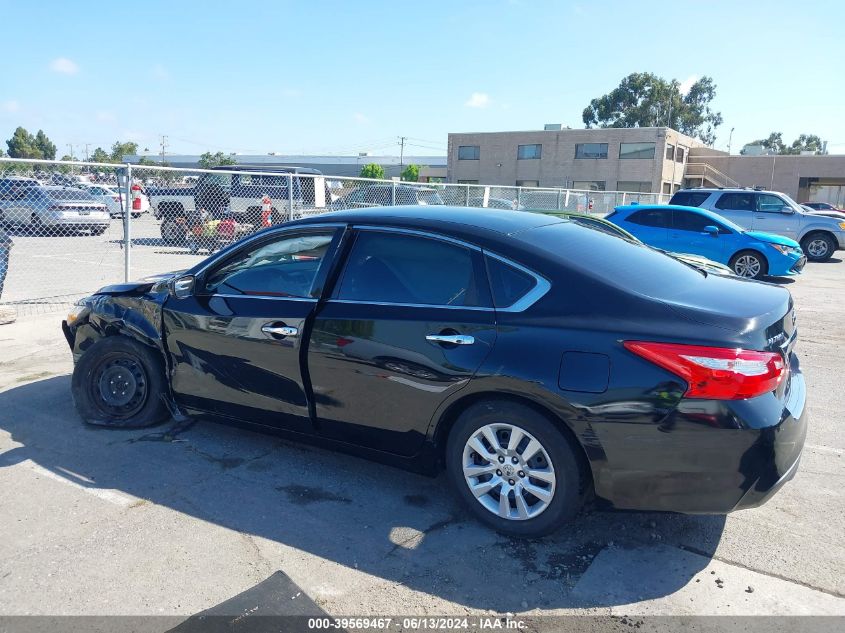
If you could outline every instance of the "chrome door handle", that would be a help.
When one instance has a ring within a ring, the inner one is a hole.
[[[475,340],[473,336],[456,334],[454,335],[430,334],[425,337],[427,341],[438,343],[444,343],[458,345],[470,345],[474,344]]]
[[[286,326],[278,326],[271,324],[266,324],[260,329],[263,333],[271,337],[279,337],[298,336],[298,330],[296,327]]]

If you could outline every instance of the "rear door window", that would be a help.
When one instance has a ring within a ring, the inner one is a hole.
[[[628,217],[628,221],[632,223],[655,228],[668,228],[671,223],[670,212],[660,209],[643,209],[633,213]]]
[[[358,233],[334,298],[351,301],[457,307],[464,306],[489,306],[490,301],[479,253],[459,245],[428,237],[366,230]]]
[[[717,226],[715,222],[705,216],[695,213],[677,210],[673,212],[673,227],[675,230],[695,232],[699,233],[704,232],[705,226]]]
[[[754,193],[735,193],[726,193],[722,194],[714,206],[720,210],[743,211],[755,211]]]

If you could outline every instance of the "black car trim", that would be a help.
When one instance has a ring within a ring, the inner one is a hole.
[[[405,307],[436,309],[470,310],[494,312],[496,308],[483,306],[466,306],[452,305],[430,304],[400,303],[377,301],[338,299],[332,298],[327,300],[327,303],[370,305]]]

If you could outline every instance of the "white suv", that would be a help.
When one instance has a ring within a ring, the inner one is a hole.
[[[839,219],[811,213],[803,209],[787,195],[779,192],[757,190],[744,188],[728,189],[697,188],[678,191],[671,197],[670,204],[703,208],[723,216],[748,229],[786,236],[798,241],[809,261],[827,261],[837,249],[845,249],[845,222]]]

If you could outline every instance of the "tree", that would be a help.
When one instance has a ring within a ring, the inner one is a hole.
[[[384,170],[382,166],[376,163],[370,163],[364,165],[361,169],[360,173],[360,177],[364,178],[379,179],[385,179],[385,174]]]
[[[94,162],[103,163],[107,163],[112,162],[111,157],[108,152],[100,147],[96,147],[91,155],[91,160]]]
[[[112,145],[111,152],[111,158],[112,162],[123,162],[123,156],[130,155],[136,155],[138,152],[138,144],[134,142],[128,142],[122,143],[118,141]]]
[[[666,126],[696,138],[711,146],[716,138],[715,130],[722,122],[721,114],[712,110],[710,104],[716,95],[716,87],[711,77],[703,77],[694,83],[686,94],[682,94],[678,80],[668,81],[651,73],[633,73],[623,79],[617,87],[607,94],[592,100],[582,113],[582,118],[586,127],[622,128]]]
[[[409,164],[402,172],[400,178],[404,181],[417,182],[419,179],[420,166],[415,164]]]
[[[9,156],[15,158],[28,158],[39,159],[43,156],[41,152],[35,144],[35,139],[24,127],[18,127],[13,134],[12,138],[6,141]]]
[[[40,128],[34,138],[34,145],[41,153],[43,159],[54,160],[55,158],[57,149],[55,144],[51,141],[43,131]]]
[[[788,146],[783,142],[783,136],[781,132],[772,132],[766,139],[758,139],[747,144],[739,153],[745,155],[749,146],[762,146],[768,150],[772,150],[775,154],[784,155],[797,155],[804,151],[812,151],[816,153],[822,153],[823,149],[823,141],[818,135],[810,134],[802,134]]]
[[[221,151],[215,152],[217,153],[206,152],[201,155],[198,161],[198,167],[206,169],[210,169],[214,167],[221,166],[235,165],[237,161],[232,156],[225,154]]]

